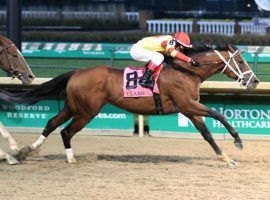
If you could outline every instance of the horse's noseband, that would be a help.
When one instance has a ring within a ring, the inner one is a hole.
[[[214,51],[220,58],[225,64],[224,68],[223,69],[220,73],[222,73],[226,70],[227,66],[238,78],[237,82],[238,81],[242,86],[247,86],[251,80],[254,75],[254,72],[251,70],[245,71],[247,72],[242,72],[239,67],[238,64],[235,59],[236,56],[239,55],[239,50],[236,50],[236,51],[232,53],[229,51],[228,52],[229,56],[229,60],[227,62],[225,59],[218,50],[214,50]],[[246,82],[244,75],[250,73],[252,73],[251,74],[248,80]],[[235,68],[232,67],[230,63],[232,61],[233,61],[235,66]]]

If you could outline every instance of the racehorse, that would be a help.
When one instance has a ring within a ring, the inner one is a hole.
[[[0,66],[1,68],[12,76],[12,78],[16,78],[20,79],[23,84],[30,84],[34,79],[35,78],[32,72],[21,53],[12,41],[5,37],[1,35],[0,36]],[[19,151],[18,145],[16,141],[15,140],[0,122],[0,131],[4,138],[5,138],[9,141],[9,145],[12,151]],[[0,159],[6,159],[8,164],[17,164],[18,162],[14,157],[0,149]]]
[[[133,113],[147,115],[156,115],[155,103],[152,97],[126,98],[123,97],[123,70],[106,66],[100,66],[92,68],[77,70],[59,76],[47,82],[32,90],[16,93],[4,91],[0,91],[0,99],[11,102],[24,103],[33,103],[64,91],[66,95],[65,106],[56,116],[49,120],[42,134],[31,146],[24,149],[26,153],[39,149],[51,132],[71,118],[72,120],[61,132],[62,139],[65,147],[68,162],[71,163],[76,161],[70,142],[73,136],[79,131],[98,114],[101,109],[105,104],[109,103]],[[211,146],[219,157],[230,165],[238,165],[235,161],[228,157],[215,142],[202,117],[211,117],[221,122],[226,128],[234,139],[234,144],[241,149],[243,148],[242,142],[237,132],[218,111],[213,110],[200,103],[200,87],[201,83],[213,75],[219,73],[223,73],[238,81],[247,88],[256,88],[259,82],[247,63],[242,56],[238,49],[229,45],[213,48],[207,47],[190,50],[185,53],[202,64],[200,67],[193,67],[188,64],[174,59],[170,59],[165,62],[158,80],[160,95],[163,105],[163,114],[181,113],[188,117],[204,138]]]

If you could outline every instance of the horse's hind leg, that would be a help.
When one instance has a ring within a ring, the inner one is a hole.
[[[61,131],[61,134],[66,152],[67,159],[68,163],[72,163],[76,162],[76,160],[74,156],[73,150],[72,150],[70,142],[72,137],[86,125],[94,116],[92,116],[92,117],[88,115],[82,116],[75,115],[73,118],[73,119],[70,124]]]
[[[192,122],[194,125],[199,131],[203,137],[211,146],[219,157],[224,161],[228,163],[228,165],[232,166],[236,166],[238,164],[233,160],[231,159],[219,148],[207,127],[206,128],[205,122],[204,122],[202,117],[198,116],[192,116],[188,118],[192,121]]]
[[[19,161],[15,158],[9,154],[5,152],[1,149],[0,150],[0,161],[2,159],[6,159],[8,164],[12,165],[19,164]]]
[[[15,157],[20,160],[22,160],[26,158],[29,154],[30,153],[37,153],[41,146],[49,135],[52,132],[58,127],[72,117],[72,114],[67,104],[65,106],[60,113],[59,113],[54,117],[49,120],[46,125],[46,126],[43,131],[39,138],[31,145],[29,147],[28,145],[21,149]]]
[[[17,142],[15,140],[11,135],[6,129],[0,121],[0,131],[4,138],[8,140],[11,151],[12,150],[16,152],[20,151],[19,150],[19,148]]]
[[[34,150],[39,148],[44,142],[49,135],[51,133],[58,127],[64,123],[72,117],[72,113],[71,113],[70,109],[67,104],[66,104],[64,108],[56,116],[52,118],[47,122],[46,126],[43,131],[41,135],[36,142],[34,142],[31,146],[32,149]]]

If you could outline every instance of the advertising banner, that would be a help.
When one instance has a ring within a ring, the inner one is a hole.
[[[0,119],[5,126],[12,127],[42,128],[45,127],[49,119],[50,119],[59,113],[60,109],[62,109],[65,101],[49,100],[45,100],[37,103],[33,105],[13,104],[9,104],[0,102]],[[100,112],[85,128],[89,129],[112,130],[129,130],[133,131],[134,127],[134,121],[133,114],[123,110],[111,105],[107,104]],[[68,122],[61,126],[63,127],[66,126]]]
[[[58,101],[50,100],[44,100],[46,101],[41,101],[34,105],[12,104],[2,103],[1,101],[0,106],[0,119],[2,123],[6,126],[13,127],[28,127],[41,128],[45,127],[46,124],[49,119],[53,117],[58,113],[59,109],[59,105]]]
[[[25,57],[58,58],[69,58],[102,59],[112,59],[110,58],[118,59],[128,59],[128,60],[132,59],[129,52],[132,44],[113,43],[74,43],[66,42],[62,43],[52,42],[22,42],[22,52]],[[239,49],[244,51],[243,55],[247,62],[254,62],[256,59],[259,62],[270,62],[270,47],[264,46],[237,46]]]
[[[227,120],[236,130],[238,132],[242,134],[263,135],[270,135],[270,105],[266,103],[259,103],[254,102],[250,103],[232,102],[228,102],[224,103],[219,103],[215,104],[209,103],[203,103],[207,106],[219,112],[224,115]],[[194,133],[199,134],[199,133],[189,119],[183,115],[179,113],[179,114],[168,115],[162,116],[150,116],[149,121],[150,131],[165,131],[181,133],[181,132],[190,133]],[[220,122],[211,118],[208,117],[204,118],[206,125],[212,133],[219,134],[228,134],[228,132]]]
[[[103,130],[129,130],[133,131],[134,129],[134,115],[113,105],[108,104],[103,107],[98,115],[89,123],[84,127],[88,129]],[[61,109],[62,109],[64,105],[64,101],[60,101]],[[62,126],[66,126],[70,121],[66,123]]]
[[[40,57],[49,58],[47,57],[54,58],[79,58],[108,59],[112,58],[119,59],[131,59],[129,51],[132,44],[120,44],[114,43],[116,44],[94,43],[63,43],[41,42],[23,42],[22,47],[22,52],[25,57]]]

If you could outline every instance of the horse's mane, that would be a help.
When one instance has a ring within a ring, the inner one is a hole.
[[[11,40],[6,37],[2,35],[0,35],[0,45],[4,45],[8,43],[8,44],[12,44]]]
[[[201,53],[215,50],[222,51],[228,51],[230,46],[232,48],[235,50],[238,48],[233,45],[229,44],[209,44],[201,43],[193,46],[193,48],[187,49],[185,49],[183,53],[188,56],[190,56],[197,53]],[[164,62],[166,67],[172,68],[183,73],[185,73],[189,74],[193,76],[197,76],[194,72],[185,68],[180,66],[176,66],[174,63],[174,58],[173,58],[170,56],[165,56]],[[200,76],[199,78],[201,78]]]
[[[225,50],[226,51],[228,51],[230,46],[232,48],[235,50],[239,49],[235,46],[231,44],[226,43],[224,44],[219,43],[219,44],[200,43],[198,43],[193,46],[194,47],[187,49],[189,48],[184,49],[183,54],[187,55],[189,56],[193,54],[206,52],[216,50],[221,51]],[[173,58],[170,56],[165,56],[164,62],[167,63],[168,63],[172,62],[174,58]]]
[[[212,50],[216,50],[220,51],[227,50],[225,51],[229,50],[229,47],[234,48],[232,49],[237,50],[237,46],[236,48],[234,45],[226,43],[225,44],[221,43],[217,44],[207,43],[195,43],[192,48],[188,49],[184,49],[183,53],[186,55],[191,55],[197,53],[207,52]]]

